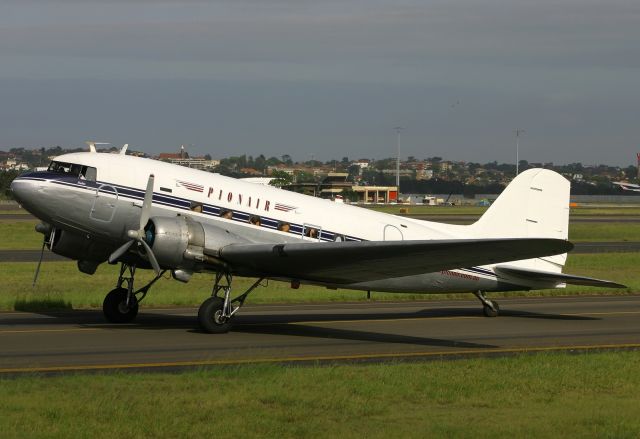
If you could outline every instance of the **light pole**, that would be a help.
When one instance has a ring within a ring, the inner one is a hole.
[[[405,128],[398,126],[393,128],[396,132],[397,138],[397,153],[396,174],[396,184],[398,192],[399,192],[400,180],[400,155],[401,135],[401,131]]]
[[[516,132],[516,177],[519,173],[519,138],[520,134],[524,134],[526,132],[522,129],[516,129],[515,134]]]

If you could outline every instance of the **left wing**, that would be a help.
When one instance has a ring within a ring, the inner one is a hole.
[[[288,278],[338,284],[345,284],[420,274],[465,267],[490,264],[566,253],[574,247],[569,241],[555,239],[528,238],[511,239],[469,239],[447,240],[392,241],[337,242],[329,243],[253,244],[231,244],[220,249],[219,257],[231,266],[233,271],[244,275]]]
[[[495,267],[495,271],[500,274],[522,278],[526,280],[540,281],[559,284],[560,283],[588,286],[616,288],[627,288],[627,286],[610,281],[581,276],[571,275],[562,273],[550,272],[541,270],[527,269],[518,267],[502,266],[500,265]]]

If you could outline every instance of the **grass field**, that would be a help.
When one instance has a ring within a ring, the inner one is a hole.
[[[119,267],[102,264],[94,276],[79,273],[74,262],[51,262],[43,264],[38,283],[32,290],[31,285],[36,263],[6,263],[2,265],[3,288],[0,292],[0,310],[25,310],[63,308],[100,308],[106,292],[114,287]],[[640,264],[640,254],[632,253],[606,254],[582,254],[569,256],[566,272],[611,280],[628,285],[628,289],[615,290],[578,286],[570,286],[565,289],[546,290],[497,294],[492,296],[535,295],[598,294],[605,291],[609,294],[624,294],[640,292],[640,280],[637,276],[637,268]],[[333,290],[312,286],[301,286],[298,290],[291,289],[288,283],[269,281],[266,287],[258,289],[248,297],[247,303],[320,302],[366,300],[366,293],[361,291]],[[143,306],[199,306],[211,289],[212,275],[196,274],[187,285],[167,278],[155,284],[145,301]],[[434,295],[380,293],[372,292],[374,300],[423,300],[449,298],[471,298],[469,294]],[[247,288],[255,279],[234,278],[234,291],[240,292]],[[140,287],[153,276],[149,270],[139,270],[135,283]]]
[[[53,377],[32,376],[0,380],[0,430],[4,439],[31,437],[64,438],[203,437],[408,438],[438,437],[459,438],[534,437],[557,438],[640,438],[640,352],[611,352],[578,355],[562,354],[539,354],[504,358],[363,365],[293,367],[273,365],[251,365],[202,370],[177,374],[151,373],[76,375]]]
[[[0,250],[16,250],[39,249],[42,247],[43,235],[35,231],[35,225],[39,222],[35,220],[30,220],[10,221],[2,220],[0,214]]]

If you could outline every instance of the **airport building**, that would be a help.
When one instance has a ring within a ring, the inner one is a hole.
[[[285,189],[327,199],[336,199],[339,195],[346,201],[350,201],[356,203],[385,203],[396,202],[398,198],[398,188],[395,186],[358,186],[348,180],[349,173],[330,173],[319,183],[296,183],[286,186]]]

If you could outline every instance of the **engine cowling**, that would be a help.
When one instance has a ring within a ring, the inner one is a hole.
[[[199,265],[219,265],[223,263],[218,259],[220,249],[229,244],[245,241],[244,239],[221,228],[198,222],[184,216],[174,217],[151,217],[145,230],[146,234],[145,240],[150,246],[160,265],[164,267],[176,268],[197,269]]]
[[[49,233],[44,235],[49,237],[49,247],[52,252],[72,259],[89,261],[98,263],[106,260],[112,248],[103,242],[94,240],[90,235],[79,233],[75,233],[51,227]]]

